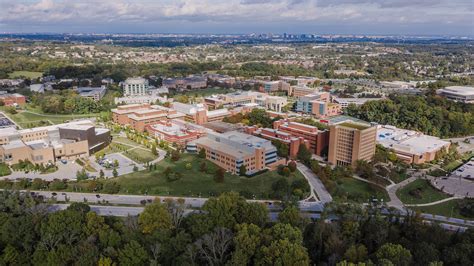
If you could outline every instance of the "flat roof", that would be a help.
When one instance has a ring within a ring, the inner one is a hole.
[[[357,123],[350,121],[346,121],[348,122],[345,122],[337,124],[339,126],[340,126],[362,130],[369,128],[369,126],[362,124]]]
[[[474,87],[466,86],[450,86],[438,90],[439,92],[455,94],[465,96],[469,96],[474,95]]]

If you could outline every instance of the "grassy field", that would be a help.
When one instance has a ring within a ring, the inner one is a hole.
[[[75,119],[84,118],[96,117],[100,115],[95,113],[87,114],[47,114],[37,113],[37,109],[28,109],[28,111],[23,111],[19,110],[17,114],[10,114],[5,111],[5,107],[1,107],[0,110],[4,112],[7,116],[23,128],[29,128],[44,125],[58,124],[73,120]]]
[[[31,79],[35,79],[39,78],[43,76],[43,73],[41,72],[22,71],[15,71],[13,72],[8,74],[9,76],[9,78],[18,78],[25,77]]]
[[[193,155],[183,154],[178,162],[173,162],[168,158],[160,162],[157,166],[157,170],[151,171],[143,171],[121,176],[115,179],[108,181],[120,183],[120,193],[133,194],[142,194],[147,193],[153,195],[164,195],[206,197],[217,195],[223,192],[234,191],[247,194],[253,194],[257,198],[263,199],[268,198],[272,191],[271,184],[281,176],[274,171],[261,174],[250,178],[233,175],[226,173],[223,184],[214,182],[214,174],[217,169],[217,166],[206,160]],[[183,176],[178,180],[169,182],[163,173],[167,166],[171,168],[173,172],[179,172]],[[290,183],[297,179],[304,179],[301,173],[295,171],[289,178]],[[200,172],[200,164],[205,161],[208,168],[206,172]],[[188,163],[192,165],[191,169],[185,169]]]
[[[141,163],[146,163],[152,161],[158,157],[151,152],[152,151],[142,149],[140,148],[136,148],[134,149],[125,151],[123,154],[124,155],[134,161]]]
[[[11,171],[8,165],[4,163],[0,163],[0,176],[5,176],[11,174]]]
[[[342,178],[337,181],[337,187],[333,190],[332,195],[336,200],[347,200],[355,202],[367,202],[372,196],[378,199],[382,199],[386,202],[389,201],[389,197],[386,191],[381,188],[375,186],[359,180],[352,178]]]
[[[449,197],[449,195],[443,193],[437,190],[430,185],[429,181],[421,179],[418,179],[402,188],[398,190],[396,194],[403,203],[408,204],[419,204],[428,203],[444,199]]]
[[[213,94],[224,94],[229,93],[234,91],[236,90],[223,88],[218,87],[214,87],[212,88],[208,88],[190,91],[188,91],[180,93],[178,94],[182,94],[190,96],[196,95],[199,96],[209,96]]]
[[[411,207],[411,209],[419,211],[423,213],[427,213],[432,214],[458,218],[463,219],[470,219],[460,214],[458,206],[458,203],[462,201],[463,200],[452,200],[450,201],[449,201],[434,205],[430,206],[420,207]]]

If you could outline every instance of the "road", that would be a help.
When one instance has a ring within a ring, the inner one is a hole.
[[[310,185],[311,189],[311,195],[317,199],[322,203],[327,203],[333,201],[332,197],[325,187],[322,182],[313,172],[313,171],[304,165],[298,162],[297,164],[297,168],[304,176],[307,180]]]

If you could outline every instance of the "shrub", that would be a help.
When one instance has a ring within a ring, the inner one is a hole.
[[[223,183],[224,181],[225,170],[221,168],[220,168],[218,169],[217,169],[214,175],[214,180],[218,183]]]

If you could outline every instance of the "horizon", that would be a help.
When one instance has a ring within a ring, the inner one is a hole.
[[[24,0],[18,1],[0,0],[0,32],[29,33],[46,32],[56,34],[80,33],[115,34],[241,34],[273,32],[297,34],[316,32],[322,35],[421,35],[474,36],[474,2],[470,0],[437,0],[433,1],[419,0],[389,0],[381,2],[373,0],[359,0],[355,1],[341,0],[334,1],[324,0],[285,0],[281,1],[267,0],[207,0],[203,1],[189,0],[174,1],[166,0],[155,1],[145,0],[132,1],[128,0],[105,0],[101,1],[85,0]]]

